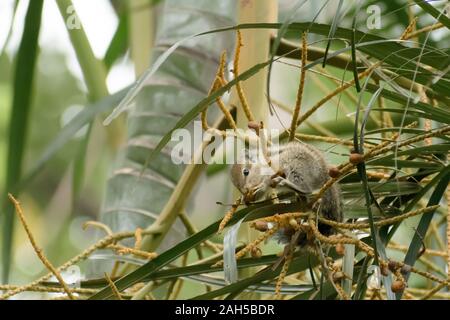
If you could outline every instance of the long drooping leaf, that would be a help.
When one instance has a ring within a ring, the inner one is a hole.
[[[21,179],[22,169],[22,164],[24,156],[30,109],[32,103],[33,81],[38,52],[38,40],[41,22],[41,17],[43,5],[43,0],[30,1],[25,19],[25,24],[16,62],[13,99],[11,116],[9,124],[9,134],[8,157],[6,172],[7,172],[6,182],[4,188],[4,192],[16,192],[11,188]],[[11,260],[12,239],[14,226],[13,211],[13,206],[9,202],[5,203],[6,197],[2,197],[2,220],[3,248],[2,252],[3,272],[3,279],[7,284],[9,275]]]
[[[434,75],[432,73],[422,68],[418,68],[419,76],[416,71],[416,65],[412,62],[420,57],[420,62],[438,69],[442,67],[439,62],[448,57],[450,49],[433,49],[425,47],[423,49],[407,47],[400,44],[395,40],[390,40],[374,35],[343,28],[337,28],[335,35],[337,37],[358,42],[357,46],[361,51],[379,59],[395,68],[401,67],[398,73],[427,86]],[[143,83],[151,78],[159,68],[175,49],[183,43],[194,38],[212,34],[241,29],[280,29],[284,27],[284,24],[276,23],[248,23],[235,26],[212,30],[192,35],[182,39],[171,47],[157,62],[138,82],[121,103],[108,118],[105,122],[107,124],[124,111],[133,100],[142,88]],[[330,29],[330,25],[314,23],[291,23],[286,27],[288,31],[297,33],[305,31],[321,35],[327,35]],[[450,84],[448,84],[448,78],[443,77],[441,80],[434,84],[433,88],[437,88],[442,95],[447,95],[450,89]],[[310,64],[306,69],[310,68],[314,64]],[[320,63],[321,59],[315,63]]]
[[[187,125],[193,120],[212,103],[219,97],[225,93],[233,87],[238,81],[242,81],[249,78],[270,64],[270,60],[256,65],[244,72],[234,79],[213,93],[202,100],[186,113],[182,117],[159,142],[152,152],[149,156],[148,161],[152,161],[155,156],[162,150],[167,143],[171,140],[173,132],[178,129],[183,128]]]
[[[441,12],[432,6],[431,4],[424,0],[414,0],[415,3],[419,6],[425,11],[431,15],[444,25],[449,29],[450,29],[450,20],[447,16],[445,11]]]
[[[354,279],[356,283],[356,287],[352,299],[355,300],[362,300],[364,297],[367,287],[367,272],[368,266],[372,258],[370,256],[366,256],[362,261],[362,264],[360,268],[360,271],[357,278]]]
[[[329,49],[331,45],[332,39],[334,36],[339,23],[339,19],[341,18],[341,12],[340,12],[344,1],[343,0],[339,0],[338,6],[331,25],[328,35],[328,40],[323,59],[322,67],[324,68],[325,67]]]
[[[225,294],[230,294],[226,299],[231,299],[239,293],[240,293],[250,286],[255,285],[274,278],[280,273],[282,266],[278,266],[275,270],[268,266],[254,275],[250,277],[241,280],[237,282],[213,291],[197,296],[192,299],[197,300],[203,300],[212,299]],[[288,273],[289,274],[302,271],[308,268],[308,253],[294,259],[291,264]],[[312,265],[314,266],[318,264],[318,261],[316,257],[312,257],[313,260]]]
[[[450,111],[447,109],[435,106],[422,102],[418,102],[410,105],[410,108],[416,109],[432,116],[441,117],[438,121],[441,122],[450,123]],[[390,100],[398,103],[404,105],[407,103],[407,98],[406,98],[395,92],[385,89],[383,89],[380,94],[384,97]],[[367,86],[367,91],[371,92],[375,92],[378,90],[378,86],[369,83]]]
[[[368,182],[369,186],[373,193],[377,198],[379,197],[391,195],[395,194],[399,195],[406,194],[413,194],[419,192],[422,188],[416,183],[405,181],[388,181],[384,183],[376,182]],[[358,181],[358,183],[343,183],[341,186],[341,191],[344,198],[348,198],[357,197],[361,196],[361,185]]]
[[[433,155],[442,154],[447,154],[450,149],[450,144],[446,143],[442,144],[435,144],[427,146],[417,147],[415,147],[411,149],[400,151],[398,151],[394,153],[389,154],[381,158],[376,158],[379,160],[383,158],[387,159],[396,157],[407,156],[414,156],[419,157],[424,155],[428,155],[435,154]]]
[[[239,81],[245,80],[270,64],[270,59],[269,61],[262,63],[256,65],[244,72],[238,77],[200,102],[195,106],[177,122],[175,126],[161,139],[149,158],[150,159],[161,151],[164,146],[170,141],[172,132],[177,129],[184,127],[189,123],[202,111],[218,97],[227,91]],[[279,24],[246,24],[234,27],[222,29],[204,33],[204,34],[208,34],[220,31],[225,31],[243,28],[277,28],[282,26]],[[450,113],[447,111],[437,107],[434,111],[429,110],[432,106],[419,102],[411,107],[423,110],[427,110],[435,114],[440,114],[450,121]],[[382,88],[379,93],[383,96],[400,103],[406,103],[407,99],[396,93]],[[326,28],[326,26],[315,24],[313,24],[311,28],[311,32],[323,32]],[[305,30],[305,24],[293,23],[288,27],[294,30]],[[377,86],[367,83],[368,92],[374,90],[375,92],[379,90]],[[340,30],[345,35],[350,36],[349,30]],[[387,61],[386,56],[384,56],[379,58],[381,58]],[[393,64],[398,63],[398,61],[394,59]],[[397,49],[403,52],[405,49]],[[359,35],[360,39],[363,35]],[[366,46],[371,48],[373,46]],[[448,89],[450,90],[450,85]]]
[[[121,8],[122,11],[118,12],[119,16],[119,23],[112,39],[103,59],[106,68],[109,70],[112,66],[121,56],[125,55],[127,50],[128,38],[128,31],[129,15],[125,8]]]
[[[357,17],[361,8],[362,4],[360,0],[358,0],[355,12],[352,23],[352,28],[351,47],[351,51],[352,65],[351,63],[354,78],[356,91],[359,92],[361,91],[358,74],[357,67],[356,49],[355,42],[356,42],[355,37],[357,22]]]
[[[316,289],[312,289],[306,292],[297,295],[290,299],[292,300],[316,300],[320,299],[325,300],[333,299],[337,294],[335,289],[331,282],[327,281],[323,285],[321,290],[319,291]]]
[[[363,52],[379,59],[397,69],[397,73],[401,75],[425,85],[428,85],[433,77],[433,73],[417,66],[414,61],[420,59],[420,63],[432,66],[438,69],[443,67],[438,59],[447,59],[448,55],[450,49],[418,48],[412,48],[401,45],[398,41],[388,40],[381,37],[357,31],[354,34],[355,40],[358,44],[358,49]],[[293,23],[288,26],[288,31],[299,32],[308,30],[309,32],[321,35],[327,35],[331,27],[325,24]],[[204,35],[208,34],[238,29],[259,28],[263,28],[279,29],[283,25],[274,23],[255,23],[253,24],[242,24],[232,27],[205,32],[199,35]],[[433,84],[432,88],[444,96],[448,94],[449,85],[447,77],[443,77],[437,82]],[[342,28],[337,28],[335,36],[350,41],[353,36],[353,30]],[[402,69],[398,69],[400,65]]]
[[[164,252],[156,258],[115,282],[115,284],[120,291],[125,289],[140,281],[146,277],[159,270],[173,261],[197,245],[210,237],[217,232],[221,219],[195,234],[168,250]],[[259,218],[265,216],[274,214],[275,212],[280,213],[288,212],[299,209],[299,205],[294,203],[295,204],[285,204],[269,205],[265,204],[255,205],[250,208],[243,209],[235,213],[229,223],[230,226],[245,217],[247,220]],[[91,297],[91,299],[105,299],[111,297],[113,294],[110,287],[106,287],[99,292]]]
[[[96,117],[103,114],[106,114],[112,110],[124,97],[129,88],[128,87],[97,102],[85,108],[80,112],[65,126],[61,130],[55,138],[50,142],[42,153],[40,157],[38,157],[33,166],[23,177],[15,187],[18,191],[19,190],[28,184],[39,173],[52,157],[68,143],[78,131],[91,122]]]
[[[433,213],[429,213],[421,217],[420,221],[407,252],[404,261],[406,265],[414,266],[415,262],[416,262],[426,234],[429,226],[433,217]],[[440,175],[440,179],[436,187],[427,204],[427,206],[431,206],[439,204],[443,195],[447,189],[450,181],[450,170],[443,171],[444,174]],[[397,299],[400,299],[404,291],[396,294]],[[410,274],[408,273],[405,278],[408,279]]]
[[[217,260],[207,263],[197,264],[189,266],[169,268],[152,273],[142,279],[143,283],[154,280],[167,280],[176,278],[217,272],[222,271],[222,267],[217,266],[213,266]],[[242,269],[246,268],[271,265],[276,262],[280,258],[276,254],[263,256],[257,259],[251,258],[242,258],[237,261],[237,268]],[[107,286],[108,282],[103,278],[95,279],[83,280],[79,283],[81,288],[101,288]],[[57,282],[50,281],[42,283],[43,285],[53,287],[58,287],[61,285]],[[145,260],[139,261],[140,265],[146,264]],[[123,256],[114,256],[119,259],[123,259]]]
[[[106,78],[107,74],[105,66],[102,61],[98,60],[95,56],[83,27],[80,23],[77,29],[66,27],[74,50],[76,54],[78,62],[82,71],[84,80],[88,91],[88,97],[91,102],[97,101],[109,95],[106,83]],[[78,152],[74,160],[72,186],[72,200],[75,201],[77,200],[84,183],[86,157],[88,144],[90,139],[90,134],[92,130],[92,122],[88,126],[87,132],[80,144]],[[67,21],[69,12],[68,8],[73,7],[72,0],[56,0],[61,16]],[[75,9],[73,9],[72,15],[77,15]]]
[[[444,123],[448,123],[447,122],[446,118],[440,118],[435,114],[439,112],[439,110],[436,110],[436,113],[428,113],[411,110],[414,108],[410,108],[407,113],[408,113],[408,116],[412,116],[416,119],[420,119],[420,118],[424,119],[428,119],[436,121],[440,121]],[[401,114],[402,116],[405,112],[405,109],[401,108],[384,108],[382,109],[378,108],[374,108],[373,111],[378,111],[382,110],[387,112]]]
[[[446,179],[448,174],[450,173],[450,167],[448,164],[446,167],[442,168],[436,176],[432,178],[432,180],[425,185],[420,192],[416,194],[412,200],[408,204],[405,208],[405,212],[412,210],[412,209],[428,191],[430,191],[433,186],[441,182],[441,181]]]
[[[365,162],[357,163],[357,171],[361,179],[369,221],[371,238],[371,243],[374,250],[374,261],[375,265],[379,265],[377,244],[379,236],[378,231],[374,224],[374,220],[372,210],[372,203],[376,201],[369,187]],[[361,107],[362,95],[366,88],[369,78],[367,78],[361,91],[359,94],[355,118],[355,124],[353,138],[354,151],[360,154],[364,154],[364,134],[367,121],[372,105],[380,91],[379,90],[372,96],[363,118],[360,131],[358,130],[359,126],[359,115]]]
[[[439,163],[435,163],[423,161],[402,160],[392,159],[374,159],[376,160],[371,160],[367,162],[367,164],[374,165],[381,165],[389,167],[395,167],[396,165],[401,167],[408,168],[428,168],[438,170],[443,167]]]

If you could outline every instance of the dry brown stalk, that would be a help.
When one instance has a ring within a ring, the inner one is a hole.
[[[242,199],[243,198],[239,197],[232,206],[231,208],[226,214],[222,220],[219,226],[218,233],[221,233],[233,216],[237,209],[241,203]]]
[[[58,271],[49,261],[44,254],[42,249],[38,246],[32,233],[27,223],[21,206],[19,202],[14,198],[12,194],[8,194],[9,198],[14,205],[18,216],[28,236],[30,242],[37,255],[42,262],[51,272],[53,274],[64,289],[70,299],[75,299],[70,289]]]
[[[255,120],[252,112],[249,106],[243,90],[241,85],[241,81],[236,82],[236,89],[244,112],[249,122]],[[239,76],[239,60],[241,48],[243,45],[242,40],[242,36],[240,30],[237,30],[237,45],[235,53],[233,69],[234,76],[237,77]]]
[[[104,275],[107,282],[111,289],[114,296],[119,300],[123,300],[119,291],[114,283],[111,279],[109,275],[105,272]]]
[[[294,110],[291,122],[290,134],[289,141],[293,141],[295,139],[295,135],[297,126],[297,120],[299,116],[304,89],[306,74],[306,70],[305,68],[307,60],[307,33],[303,31],[302,38],[301,63],[301,73]]]

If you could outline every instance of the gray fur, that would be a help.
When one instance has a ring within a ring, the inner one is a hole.
[[[329,169],[324,157],[321,152],[312,146],[298,142],[290,142],[280,147],[278,155],[272,155],[271,158],[274,166],[284,173],[288,181],[293,183],[303,195],[308,195],[320,189],[326,182],[330,178],[328,172]],[[269,170],[268,166],[257,163],[234,164],[231,171],[231,179],[233,183],[245,197],[250,193],[254,194],[253,200],[264,200],[270,195],[272,182],[271,175],[266,173],[274,170]],[[342,221],[342,206],[340,188],[336,182],[332,187],[327,190],[317,206],[322,216],[329,219],[337,221]],[[281,193],[290,187],[279,185],[276,188],[277,193]],[[243,173],[244,168],[249,170],[249,174],[245,177]],[[260,174],[264,172],[267,174]]]

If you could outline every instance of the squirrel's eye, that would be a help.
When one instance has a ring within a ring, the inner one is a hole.
[[[244,176],[248,176],[250,172],[248,172],[250,171],[246,168],[243,169],[243,174]]]

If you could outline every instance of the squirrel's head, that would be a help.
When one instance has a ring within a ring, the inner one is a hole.
[[[232,166],[231,173],[231,181],[239,191],[243,194],[245,202],[257,201],[258,200],[263,200],[268,196],[268,192],[270,189],[271,181],[271,177],[274,173],[274,171],[260,155],[252,154],[246,150],[244,154],[237,163]]]

